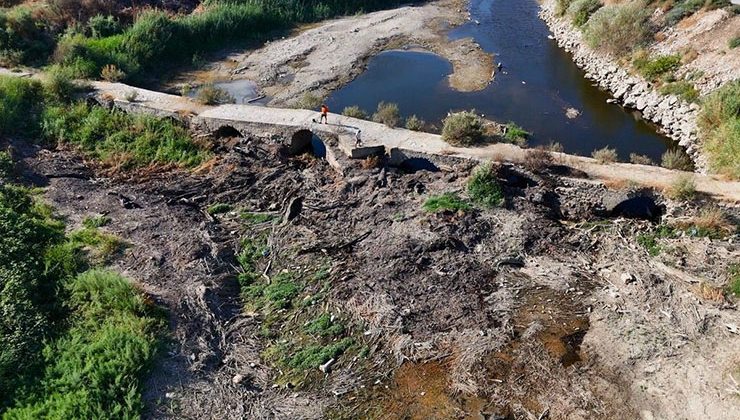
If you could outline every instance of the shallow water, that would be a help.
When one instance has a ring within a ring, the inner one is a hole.
[[[261,94],[259,88],[256,83],[250,80],[242,79],[238,80],[221,81],[213,83],[214,86],[224,90],[232,96],[237,104],[245,104],[249,103],[254,104],[266,104],[266,98],[260,98]],[[196,88],[191,90],[188,94],[189,97],[197,97],[200,88]]]
[[[473,37],[484,50],[495,54],[495,60],[504,66],[486,90],[470,93],[457,92],[448,87],[447,76],[453,71],[450,63],[435,54],[415,51],[390,51],[379,54],[371,60],[366,71],[346,86],[331,95],[327,102],[333,112],[340,112],[345,106],[356,105],[371,113],[380,101],[396,102],[405,117],[413,114],[438,125],[450,110],[473,109],[486,117],[499,122],[514,122],[533,134],[528,143],[532,146],[560,142],[568,153],[588,155],[594,150],[607,146],[616,148],[621,158],[627,160],[630,153],[645,154],[656,160],[669,148],[676,147],[672,141],[656,132],[656,127],[641,119],[638,113],[605,103],[610,94],[595,87],[572,61],[570,55],[558,47],[554,40],[547,39],[550,33],[545,24],[537,15],[539,8],[535,0],[473,0],[471,4],[472,21],[452,30],[449,35],[451,39]],[[578,110],[581,114],[570,120],[565,114],[569,107]]]

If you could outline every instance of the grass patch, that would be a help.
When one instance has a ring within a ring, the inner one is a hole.
[[[476,203],[484,207],[490,208],[500,206],[504,200],[503,191],[496,177],[496,174],[491,164],[486,163],[481,165],[474,171],[467,184],[468,193],[471,199]]]
[[[464,212],[470,210],[471,208],[470,204],[454,193],[445,193],[443,194],[429,197],[423,205],[423,209],[428,212],[434,213],[446,211],[455,212],[461,211]]]
[[[95,216],[85,217],[82,222],[83,227],[91,229],[102,227],[107,225],[111,223],[111,218],[104,215],[97,215]]]
[[[211,155],[203,147],[193,142],[185,127],[173,121],[145,115],[130,115],[121,111],[105,109],[99,106],[90,106],[82,101],[71,106],[50,106],[45,109],[42,118],[43,133],[48,140],[63,143],[73,144],[89,155],[100,160],[109,167],[126,170],[151,165],[174,165],[184,167],[194,167],[205,161]]]
[[[638,56],[633,62],[633,64],[640,74],[650,80],[656,80],[660,77],[677,70],[680,66],[681,60],[681,56],[677,54],[673,55],[662,55],[652,58]]]
[[[733,179],[740,179],[740,80],[727,83],[704,99],[698,122],[703,143],[703,149],[709,159],[710,166],[713,171]]]
[[[115,273],[95,270],[80,274],[65,287],[69,295],[68,304],[72,312],[70,328],[56,340],[46,345],[43,354],[46,367],[41,378],[38,392],[25,399],[5,413],[5,418],[107,418],[114,414],[122,418],[135,418],[141,415],[143,408],[141,397],[141,381],[156,352],[158,344],[157,336],[164,330],[165,323],[160,311],[149,303],[126,279]]]
[[[267,213],[262,213],[240,212],[240,218],[248,223],[253,225],[265,223],[270,222],[276,219],[277,217],[276,215]]]
[[[124,250],[126,245],[121,239],[114,235],[103,232],[95,227],[86,227],[72,232],[69,237],[72,243],[91,250],[96,261],[105,262],[110,260],[110,259]]]
[[[727,287],[728,293],[732,295],[736,298],[740,298],[740,263],[735,263],[730,265],[728,269],[728,283]]]
[[[233,206],[229,204],[225,203],[216,203],[211,205],[207,208],[207,210],[208,214],[213,215],[221,214],[229,212],[233,209]]]
[[[740,46],[740,36],[736,36],[728,41],[728,48],[731,49],[738,48],[736,47]]]
[[[696,102],[699,96],[699,92],[694,87],[693,83],[686,81],[678,81],[664,84],[659,90],[661,94],[666,95],[674,95],[688,102]]]
[[[478,144],[485,140],[485,131],[482,119],[472,110],[453,113],[450,114],[443,120],[442,139],[448,143],[453,145],[466,147]]]
[[[346,337],[337,342],[326,345],[310,345],[298,351],[287,360],[287,365],[292,368],[301,371],[312,369],[316,369],[321,365],[333,358],[335,359],[347,350],[350,346],[354,344],[354,340],[350,337]]]
[[[672,238],[677,237],[679,232],[673,227],[666,225],[660,225],[653,232],[639,234],[637,237],[637,243],[647,250],[650,256],[657,256],[662,252],[663,248],[659,243],[659,239]]]
[[[526,146],[526,142],[531,133],[523,129],[523,128],[512,122],[509,122],[505,127],[504,134],[504,138],[510,143],[518,145],[522,147]]]
[[[324,313],[317,318],[310,322],[304,329],[306,332],[315,336],[324,337],[334,337],[340,335],[344,332],[345,328],[343,324],[339,322],[335,322],[330,314]]]

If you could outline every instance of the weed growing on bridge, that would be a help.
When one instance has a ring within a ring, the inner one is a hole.
[[[688,171],[693,171],[694,167],[691,158],[681,149],[672,149],[674,150],[669,150],[664,153],[661,158],[661,166],[665,168],[677,170]]]
[[[674,181],[666,191],[666,194],[671,198],[677,200],[689,200],[693,199],[696,193],[696,185],[693,176],[689,175],[681,175]]]
[[[485,140],[485,128],[482,120],[473,110],[465,111],[449,114],[443,121],[442,137],[444,141],[456,146],[470,146],[478,144]]]
[[[616,149],[605,147],[604,148],[596,150],[592,152],[592,156],[598,163],[602,164],[606,164],[613,163],[618,161],[618,155]]]
[[[368,119],[368,114],[362,109],[359,106],[355,105],[354,106],[350,106],[343,108],[342,115],[349,117],[361,119]]]
[[[380,123],[382,123],[391,128],[395,128],[400,124],[401,120],[400,112],[397,104],[384,102],[381,101],[378,105],[376,111],[372,117],[373,121]]]

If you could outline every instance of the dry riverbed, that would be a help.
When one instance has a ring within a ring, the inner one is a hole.
[[[460,91],[482,91],[490,82],[494,71],[493,57],[484,51],[470,38],[450,41],[447,36],[448,29],[467,21],[467,4],[459,0],[442,0],[419,6],[411,6],[337,19],[302,29],[293,36],[269,43],[257,50],[230,54],[222,60],[209,66],[206,70],[181,74],[174,82],[175,86],[193,82],[200,83],[211,80],[247,79],[254,81],[271,100],[270,105],[290,105],[308,92],[323,96],[347,83],[362,72],[371,57],[384,50],[400,48],[420,48],[437,53],[452,63],[453,71],[449,78],[450,85]]]

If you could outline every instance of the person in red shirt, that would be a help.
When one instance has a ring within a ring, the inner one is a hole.
[[[320,119],[320,124],[322,121],[326,124],[328,124],[328,115],[329,109],[327,105],[326,104],[322,104],[320,110],[321,114]]]

